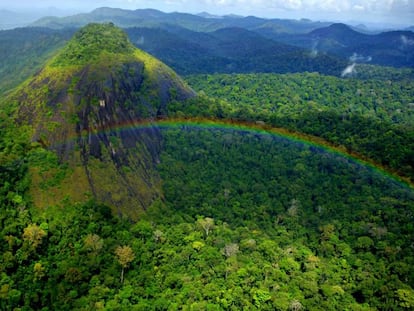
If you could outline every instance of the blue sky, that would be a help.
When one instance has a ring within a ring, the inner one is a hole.
[[[414,25],[414,0],[56,0],[0,0],[0,8],[17,9],[27,9],[55,7],[59,9],[80,12],[86,12],[98,7],[106,6],[123,8],[128,9],[153,8],[168,12],[174,11],[196,13],[204,11],[220,15],[232,13],[242,15],[252,15],[271,18],[309,18],[315,20],[346,21],[363,21],[369,23],[404,25]]]

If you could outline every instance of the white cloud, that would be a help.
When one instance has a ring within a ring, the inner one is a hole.
[[[365,9],[365,7],[361,5],[353,5],[353,10],[358,11],[364,11]]]
[[[301,11],[301,13],[319,12],[320,13],[342,13],[351,15],[357,12],[363,12],[371,15],[371,17],[377,16],[384,16],[397,13],[414,14],[414,1],[410,0],[254,0],[250,1],[242,0],[198,0],[200,6],[203,4],[211,7],[212,9],[217,8],[234,7],[245,11],[250,10],[266,12],[268,14],[274,11]],[[176,3],[181,3],[181,0],[175,0]],[[394,17],[398,20],[398,15]],[[174,0],[169,1],[174,3]]]
[[[342,72],[341,76],[344,77],[350,75],[351,75],[356,72],[355,69],[356,63],[354,63],[350,65],[345,68]]]
[[[408,38],[404,35],[401,35],[401,39],[403,46],[409,46],[414,45],[414,40]]]

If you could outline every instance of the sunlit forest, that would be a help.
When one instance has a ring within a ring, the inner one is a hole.
[[[60,310],[414,310],[414,98],[413,51],[406,46],[414,36],[412,30],[367,34],[344,25],[320,22],[226,17],[219,18],[177,13],[164,13],[154,10],[133,11],[102,8],[91,13],[59,18],[45,17],[30,27],[0,30],[0,311]],[[349,60],[350,48],[361,53]]]

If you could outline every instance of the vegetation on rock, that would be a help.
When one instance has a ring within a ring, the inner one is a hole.
[[[0,310],[362,310],[410,310],[414,308],[414,225],[414,190],[379,171],[317,145],[294,140],[264,131],[202,126],[184,120],[193,118],[228,119],[236,123],[246,120],[264,129],[276,126],[307,135],[315,135],[351,153],[355,151],[409,178],[414,177],[413,84],[409,71],[396,71],[367,66],[365,79],[341,79],[316,73],[227,75],[200,75],[186,77],[199,96],[169,68],[145,52],[134,48],[123,31],[110,24],[92,24],[84,28],[35,75],[0,100],[0,301]],[[158,119],[167,120],[162,127],[151,122]],[[368,78],[378,70],[381,74],[379,79]],[[168,117],[181,120],[180,124],[168,122]],[[393,78],[383,79],[391,71]]]

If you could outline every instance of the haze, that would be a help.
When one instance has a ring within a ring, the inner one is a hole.
[[[309,0],[182,0],[93,0],[89,1],[77,0],[54,1],[50,0],[18,0],[0,0],[0,9],[19,11],[38,10],[49,9],[47,13],[58,12],[54,15],[59,15],[63,12],[71,13],[80,12],[87,12],[99,7],[115,7],[129,9],[153,8],[168,12],[175,11],[193,13],[208,12],[212,14],[223,15],[227,14],[252,15],[270,18],[292,18],[296,19],[307,18],[314,20],[353,22],[363,22],[369,24],[404,26],[412,26],[414,19],[414,1],[410,0]],[[52,7],[58,10],[51,10]]]

